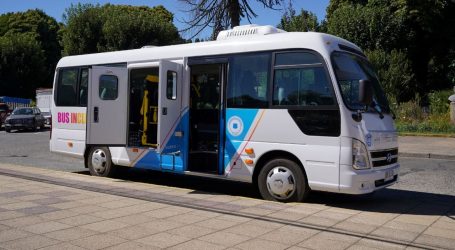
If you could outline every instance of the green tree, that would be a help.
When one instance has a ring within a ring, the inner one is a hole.
[[[370,1],[368,5],[346,3],[338,5],[339,7],[331,14],[331,18],[327,20],[327,32],[344,38],[355,43],[365,49],[371,50],[380,49],[387,51],[402,48],[401,43],[404,32],[404,22],[401,15],[393,15],[394,9],[393,5],[383,4],[381,5],[374,1]]]
[[[166,10],[163,6],[149,7],[143,6],[113,5],[107,4],[103,6],[88,4],[73,5],[67,9],[64,18],[66,25],[63,34],[63,41],[65,54],[69,55],[131,49],[135,49],[147,45],[166,45],[185,42],[179,35],[177,30],[173,23],[173,14]]]
[[[64,28],[62,30],[62,42],[64,49],[64,54],[69,55],[89,53],[94,53],[98,52],[98,48],[99,42],[103,40],[102,25],[103,20],[101,14],[100,5],[82,4],[78,3],[77,5],[71,5],[65,12],[63,16],[63,20],[65,24]]]
[[[281,19],[279,25],[278,23],[278,28],[282,29],[289,32],[300,32],[315,31],[319,31],[320,27],[318,22],[317,17],[314,13],[301,9],[300,14],[296,16],[296,12],[291,3],[286,10]]]
[[[34,97],[36,88],[41,87],[45,80],[48,73],[48,68],[45,67],[45,54],[41,47],[41,44],[35,39],[35,35],[29,31],[25,33],[16,33],[5,35],[0,37],[0,85],[1,95],[23,97],[30,98]]]
[[[350,40],[366,50],[382,50],[390,55],[394,49],[406,54],[413,78],[409,83],[413,87],[414,93],[399,97],[404,101],[413,98],[417,92],[422,98],[422,103],[425,104],[427,95],[431,90],[446,88],[452,84],[450,77],[452,56],[450,52],[455,49],[455,18],[453,14],[455,11],[454,2],[449,0],[425,0],[421,1],[403,0],[370,0],[366,1],[348,0],[332,0],[327,10],[327,32]]]
[[[395,99],[396,101],[405,100],[409,96],[414,95],[415,90],[413,84],[412,84],[414,76],[411,68],[411,64],[405,52],[394,50],[390,52],[386,52],[382,50],[375,50],[371,51],[364,51],[373,66],[377,71],[378,77],[385,92],[389,97],[389,99]]]
[[[253,10],[249,1],[243,0],[178,0],[187,5],[189,8],[187,12],[191,15],[190,19],[183,21],[189,26],[183,31],[196,30],[192,38],[196,37],[203,30],[207,27],[213,28],[212,39],[216,38],[217,34],[222,30],[231,27],[239,26],[241,18],[245,18],[250,22],[252,18],[257,16],[256,12]],[[262,4],[266,8],[275,9],[275,6],[280,5],[285,1],[283,0],[255,0]]]
[[[61,48],[58,35],[60,27],[55,19],[45,14],[43,11],[37,9],[23,12],[9,13],[0,16],[0,37],[2,40],[2,50],[0,55],[3,60],[0,62],[2,82],[3,86],[0,91],[8,91],[9,95],[26,97],[30,98],[34,96],[35,87],[51,87],[55,67],[61,55]],[[35,76],[26,72],[31,72],[36,73]],[[34,86],[32,90],[26,88]],[[12,85],[7,88],[7,84]],[[25,80],[28,76],[28,81]]]

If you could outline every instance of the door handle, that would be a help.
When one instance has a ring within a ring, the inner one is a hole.
[[[162,115],[167,115],[167,107],[163,107],[162,110]]]
[[[99,119],[99,109],[98,107],[94,107],[94,122],[97,123],[98,123]]]

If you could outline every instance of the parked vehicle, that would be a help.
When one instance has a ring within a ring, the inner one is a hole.
[[[0,128],[2,127],[6,118],[10,113],[10,110],[8,105],[4,103],[0,103]]]
[[[45,119],[42,115],[39,109],[37,108],[25,107],[27,108],[16,108],[11,114],[11,115],[6,118],[5,123],[5,132],[11,132],[11,130],[21,130],[26,129],[35,131],[40,129],[44,127]]]
[[[388,102],[373,68],[360,48],[351,42],[331,35],[312,32],[286,32],[270,26],[247,25],[220,32],[216,41],[64,57],[58,63],[55,76],[50,151],[83,158],[92,175],[109,176],[117,165],[184,174],[229,179],[254,183],[265,199],[287,202],[303,200],[311,190],[356,194],[370,193],[396,183],[399,171],[397,134]]]

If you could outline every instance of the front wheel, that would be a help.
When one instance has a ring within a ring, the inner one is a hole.
[[[111,176],[113,173],[113,166],[110,152],[108,148],[106,147],[93,147],[88,155],[88,157],[87,161],[89,170],[91,175],[94,176],[99,176],[104,177]]]
[[[309,193],[309,189],[307,181],[302,169],[297,163],[287,159],[273,159],[266,163],[259,173],[257,182],[258,184],[259,191],[264,199],[283,202],[299,202],[304,200]]]

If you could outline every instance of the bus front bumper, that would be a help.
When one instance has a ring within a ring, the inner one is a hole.
[[[398,181],[399,175],[399,170],[400,166],[398,163],[393,165],[376,169],[375,168],[366,170],[355,170],[349,165],[341,165],[340,178],[340,192],[350,194],[367,194],[386,187],[392,185]]]

